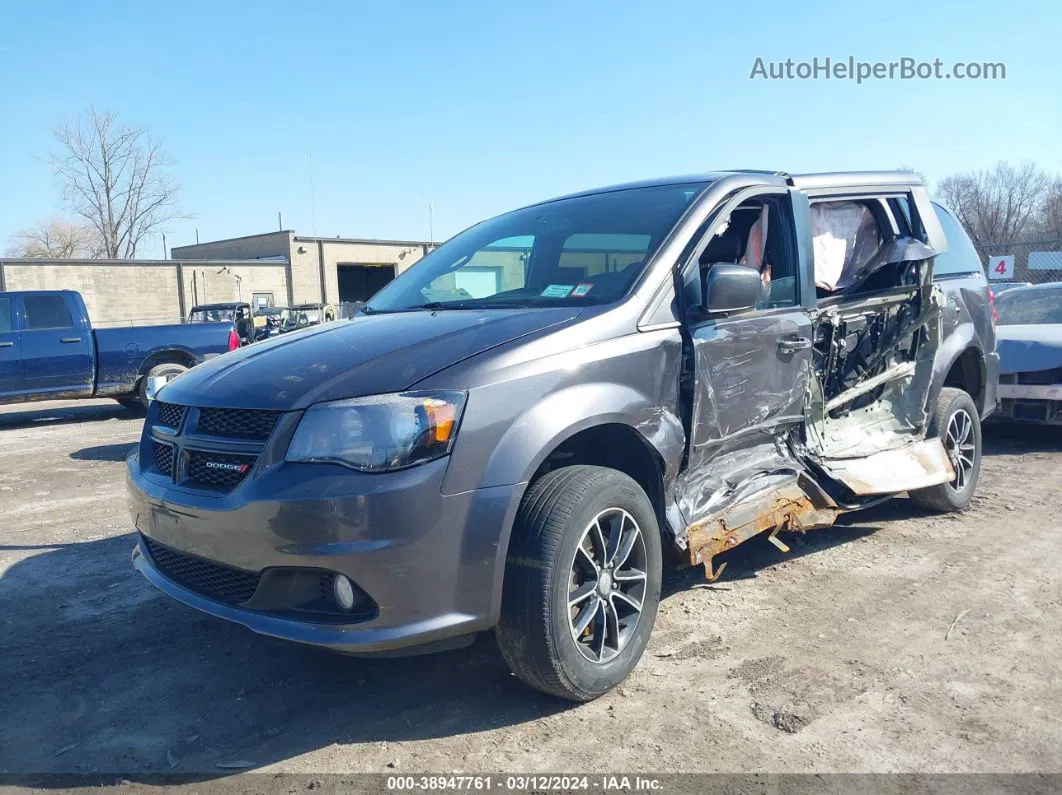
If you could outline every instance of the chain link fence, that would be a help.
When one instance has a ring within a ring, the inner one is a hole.
[[[1062,239],[1049,239],[1007,244],[991,244],[976,247],[981,258],[986,275],[991,283],[1043,284],[1053,282],[1062,282]]]
[[[357,301],[353,302],[341,302],[339,305],[339,318],[344,319],[348,319],[354,316],[358,309],[366,303],[365,301]]]

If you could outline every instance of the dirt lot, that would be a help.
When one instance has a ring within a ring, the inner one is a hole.
[[[1062,434],[1049,429],[989,428],[979,497],[965,516],[928,517],[898,500],[808,537],[790,556],[756,541],[732,553],[724,578],[710,587],[694,571],[668,577],[656,632],[640,667],[619,691],[583,707],[559,703],[526,690],[508,673],[489,638],[459,653],[395,661],[363,661],[275,641],[197,613],[158,594],[129,565],[132,537],[124,504],[123,455],[139,434],[142,421],[109,402],[0,408],[0,772],[233,773],[225,764],[292,772],[539,771],[1062,771],[1062,569],[1058,564],[1062,545]]]

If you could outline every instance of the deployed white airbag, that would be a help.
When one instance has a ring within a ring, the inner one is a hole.
[[[882,243],[874,216],[865,206],[856,202],[820,202],[812,204],[811,209],[816,286],[832,292],[849,287],[854,274],[871,259]]]

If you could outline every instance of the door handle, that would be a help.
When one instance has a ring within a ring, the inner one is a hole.
[[[77,343],[81,342],[81,337],[68,337],[64,338],[60,338],[60,342],[66,344],[73,343]]]
[[[812,346],[812,341],[808,338],[792,336],[781,339],[778,343],[779,350],[783,353],[792,353],[798,351],[807,349]]]
[[[0,348],[14,347],[14,342],[10,341],[0,341]]]

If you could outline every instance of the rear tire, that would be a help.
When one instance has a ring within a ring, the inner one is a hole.
[[[190,369],[184,365],[174,362],[167,362],[153,366],[148,372],[140,381],[137,390],[140,403],[146,407],[148,402],[146,392],[149,379],[155,377],[165,377],[167,382]]]
[[[957,474],[953,481],[908,493],[911,499],[919,507],[938,512],[954,512],[963,510],[968,506],[975,491],[980,469],[982,452],[982,440],[979,414],[974,401],[968,393],[956,388],[946,387],[941,390],[928,430],[928,436],[941,438]]]
[[[516,676],[533,688],[569,700],[583,702],[597,698],[621,683],[637,664],[649,640],[659,604],[661,579],[661,540],[655,512],[643,489],[631,478],[617,470],[581,464],[549,472],[530,485],[518,510],[506,565],[501,618],[495,634],[503,657]]]

